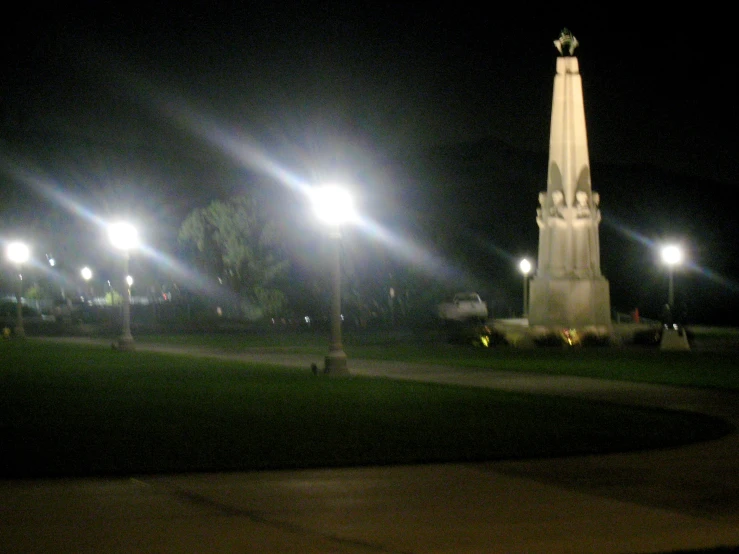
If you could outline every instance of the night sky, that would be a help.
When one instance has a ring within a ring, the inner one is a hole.
[[[19,167],[103,212],[124,206],[155,227],[176,229],[187,211],[241,190],[243,180],[259,178],[261,167],[233,157],[204,136],[204,129],[220,128],[266,153],[276,163],[306,180],[337,174],[361,184],[366,206],[379,216],[383,202],[396,202],[391,181],[366,177],[390,159],[413,160],[434,148],[486,140],[500,141],[519,152],[546,153],[556,51],[552,43],[566,25],[581,43],[577,53],[583,80],[592,164],[641,165],[710,183],[710,192],[719,202],[739,182],[736,41],[729,13],[635,15],[587,13],[551,7],[534,19],[532,10],[505,13],[495,4],[480,8],[387,3],[260,3],[230,8],[185,3],[155,3],[145,9],[103,3],[51,13],[31,8],[5,23],[0,109],[0,146],[6,171],[0,181],[0,198],[5,234],[20,227],[27,215],[56,209],[53,203],[13,175]],[[514,247],[536,254],[535,194],[526,189],[520,216],[531,228],[533,243]],[[600,185],[594,168],[593,187],[603,197],[603,208],[619,201]],[[546,188],[546,165],[541,165],[533,191]],[[733,287],[739,275],[723,274],[722,279]],[[655,194],[671,195],[668,184]],[[702,244],[703,252],[723,246]]]

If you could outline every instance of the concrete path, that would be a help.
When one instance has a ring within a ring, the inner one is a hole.
[[[739,545],[739,436],[734,434],[719,440],[678,448],[637,453],[527,461],[220,474],[207,474],[108,479],[0,481],[0,552],[31,553],[171,552],[176,553],[582,553],[644,553]],[[506,390],[582,397],[603,401],[695,411],[724,418],[739,427],[739,394],[578,378],[543,376],[359,360],[350,360],[354,374],[498,388]],[[313,358],[253,352],[238,355],[189,349],[190,354],[244,359],[308,368]],[[183,351],[139,344],[140,350]]]

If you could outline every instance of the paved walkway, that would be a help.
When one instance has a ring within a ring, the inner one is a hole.
[[[292,471],[140,477],[135,479],[94,479],[0,482],[0,552],[99,553],[103,552],[242,553],[603,553],[644,553],[739,545],[739,435],[734,434],[719,440],[677,448],[638,453],[528,461]],[[351,371],[356,374],[469,385],[517,391],[574,396],[605,401],[694,411],[724,418],[739,427],[739,393],[645,385],[580,378],[541,376],[351,359]],[[238,355],[178,348],[148,347],[140,343],[139,348],[253,360],[307,368],[317,359],[253,352]]]

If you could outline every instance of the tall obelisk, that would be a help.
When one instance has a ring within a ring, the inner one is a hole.
[[[592,192],[582,86],[578,60],[573,54],[578,42],[568,30],[564,29],[555,44],[561,54],[557,59],[552,105],[547,192],[540,194],[536,220],[540,230],[537,271],[530,284],[529,327],[570,328],[608,332],[611,328],[609,282],[602,276],[600,267],[599,224],[601,219],[598,194]]]

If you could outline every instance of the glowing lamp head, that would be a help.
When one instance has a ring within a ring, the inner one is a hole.
[[[85,281],[89,281],[92,277],[92,271],[89,267],[85,267],[81,269],[81,275]]]
[[[127,277],[126,275],[126,282],[129,287],[132,286],[132,285],[134,281],[132,277],[133,276],[128,275]]]
[[[329,225],[338,226],[344,223],[352,220],[356,217],[352,197],[345,189],[333,185],[315,188],[311,192],[311,198],[315,212],[320,220]]]
[[[529,260],[526,259],[522,259],[519,264],[519,267],[521,271],[524,275],[528,275],[531,271],[532,269],[532,265]]]
[[[669,266],[674,266],[682,263],[684,255],[682,250],[679,246],[673,245],[668,245],[662,248],[661,253],[662,261]]]
[[[128,251],[137,247],[139,242],[137,229],[132,225],[125,222],[112,223],[108,228],[108,235],[112,245],[116,248],[126,251]]]
[[[19,242],[12,242],[7,247],[6,253],[9,260],[14,263],[19,264],[25,263],[30,257],[30,251],[27,245],[23,243]]]

